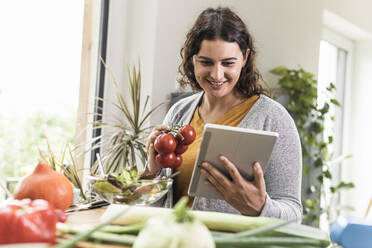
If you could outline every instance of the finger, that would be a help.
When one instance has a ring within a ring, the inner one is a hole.
[[[146,144],[145,142],[146,145],[146,149],[148,155],[149,153],[149,147],[151,143],[151,141],[150,136],[146,139]]]
[[[152,145],[151,143],[148,147],[147,151],[148,161],[149,165],[151,161],[151,159],[154,155],[154,152],[153,154],[151,147],[152,149]]]
[[[211,187],[219,194],[223,197],[225,197],[223,192],[221,191],[220,190],[220,189],[216,187],[207,180],[204,182],[204,183],[209,186]]]
[[[151,132],[147,140],[149,140],[151,136],[155,135],[153,134],[160,132],[158,131],[166,130],[170,130],[170,127],[166,125],[158,125],[154,127]]]
[[[151,144],[149,144],[149,149],[146,151],[148,151],[148,155],[150,158],[154,157],[155,154],[154,151],[153,147],[154,149],[153,145],[154,146],[151,142]]]
[[[223,187],[218,180],[212,176],[209,172],[204,169],[202,169],[201,172],[204,176],[206,178],[206,182],[208,183],[219,192],[223,195],[225,191],[224,185]]]
[[[241,175],[237,168],[236,167],[228,158],[224,156],[220,156],[219,158],[222,162],[224,166],[230,175],[234,182],[240,182],[245,179],[241,176]]]
[[[150,135],[147,140],[146,143],[146,147],[147,151],[149,149],[149,145],[155,142],[156,138],[161,134],[162,134],[162,132],[158,130],[154,130]]]
[[[159,133],[159,131],[153,131],[153,133],[152,131],[146,140],[146,150],[150,150],[149,149],[150,144],[152,144],[156,138],[157,137],[157,133]]]
[[[266,192],[266,188],[265,184],[264,175],[261,165],[257,162],[256,161],[253,165],[253,168],[254,178],[253,182],[257,188],[261,191],[262,191]]]
[[[154,127],[154,130],[160,131],[165,130],[170,130],[170,127],[167,125],[158,125]]]
[[[155,152],[154,145],[152,144],[150,144],[148,152],[148,163],[150,172],[155,172],[159,170],[160,168],[160,167],[157,163],[155,159]]]
[[[202,168],[208,172],[211,177],[213,177],[216,181],[224,187],[231,187],[231,181],[217,169],[215,168],[210,164],[206,162],[203,162],[202,164]]]

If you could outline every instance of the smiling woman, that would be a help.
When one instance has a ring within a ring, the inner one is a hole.
[[[241,51],[238,44],[234,42],[227,42],[221,39],[215,40],[202,40],[199,53],[193,56],[194,60],[194,72],[198,87],[201,87],[205,93],[206,100],[204,108],[199,109],[200,114],[203,118],[203,122],[214,122],[221,118],[229,109],[222,110],[225,108],[234,106],[244,101],[245,97],[239,92],[235,88],[239,80],[242,69],[245,65],[249,54],[248,50],[245,55]]]
[[[75,133],[76,117],[79,92],[83,16],[84,5],[83,1],[23,1],[0,1],[0,30],[2,30],[2,37],[0,41],[1,57],[0,66],[1,70],[0,95],[0,127],[0,179],[10,176],[21,176],[21,168],[36,165],[39,157],[37,147],[46,148],[45,135],[47,135],[54,150],[59,153],[66,142],[73,142]]]
[[[205,91],[209,93],[208,95],[212,96],[216,93],[215,97],[229,97],[229,94],[233,93],[233,89],[237,83],[242,69],[246,63],[248,52],[246,54],[242,54],[238,44],[231,42],[227,42],[220,39],[210,41],[206,40],[202,41],[200,50],[198,54],[194,56],[194,67],[196,80],[199,82],[199,86]]]
[[[253,216],[267,216],[290,220],[300,220],[302,216],[302,208],[300,200],[301,164],[301,149],[298,135],[294,122],[283,106],[268,97],[260,84],[262,80],[261,73],[256,69],[254,40],[242,20],[229,8],[207,8],[200,14],[188,33],[181,52],[182,61],[179,70],[181,77],[180,86],[191,86],[197,93],[181,100],[171,107],[166,116],[162,125],[155,127],[148,141],[148,146],[149,169],[152,174],[160,173],[160,166],[154,158],[153,142],[160,133],[159,129],[166,129],[170,126],[189,124],[196,130],[196,138],[185,153],[183,162],[176,170],[181,171],[180,175],[175,179],[175,187],[168,194],[164,206],[170,207],[175,202],[183,196],[187,196],[191,177],[205,124],[210,123],[277,132],[279,136],[265,172],[257,162],[245,165],[253,167],[254,177],[252,181],[243,178],[233,162],[240,154],[235,157],[228,157],[224,154],[220,154],[219,159],[229,173],[231,179],[225,176],[210,163],[206,160],[196,166],[202,166],[201,172],[206,179],[205,183],[219,194],[223,200],[200,197],[196,196],[189,204],[194,209],[232,213]],[[168,175],[173,171],[168,168],[162,172]]]

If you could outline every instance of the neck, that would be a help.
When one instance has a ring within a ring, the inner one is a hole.
[[[202,101],[201,107],[207,111],[209,112],[213,112],[215,110],[228,110],[240,103],[244,100],[244,97],[236,93],[232,94],[230,94],[221,98],[210,96],[206,94],[204,94]]]

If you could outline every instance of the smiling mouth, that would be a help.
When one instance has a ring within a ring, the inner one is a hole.
[[[208,82],[209,83],[214,86],[220,86],[224,84],[226,82],[228,81],[225,81],[219,82],[207,80]]]

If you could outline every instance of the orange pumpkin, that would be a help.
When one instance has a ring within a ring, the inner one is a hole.
[[[23,178],[17,186],[15,190],[14,197],[15,199],[19,199],[29,198],[33,200],[36,199],[42,199],[46,200],[57,208],[58,208],[64,211],[71,205],[73,198],[73,188],[71,182],[62,174],[55,171],[47,164],[39,163],[31,174]]]

